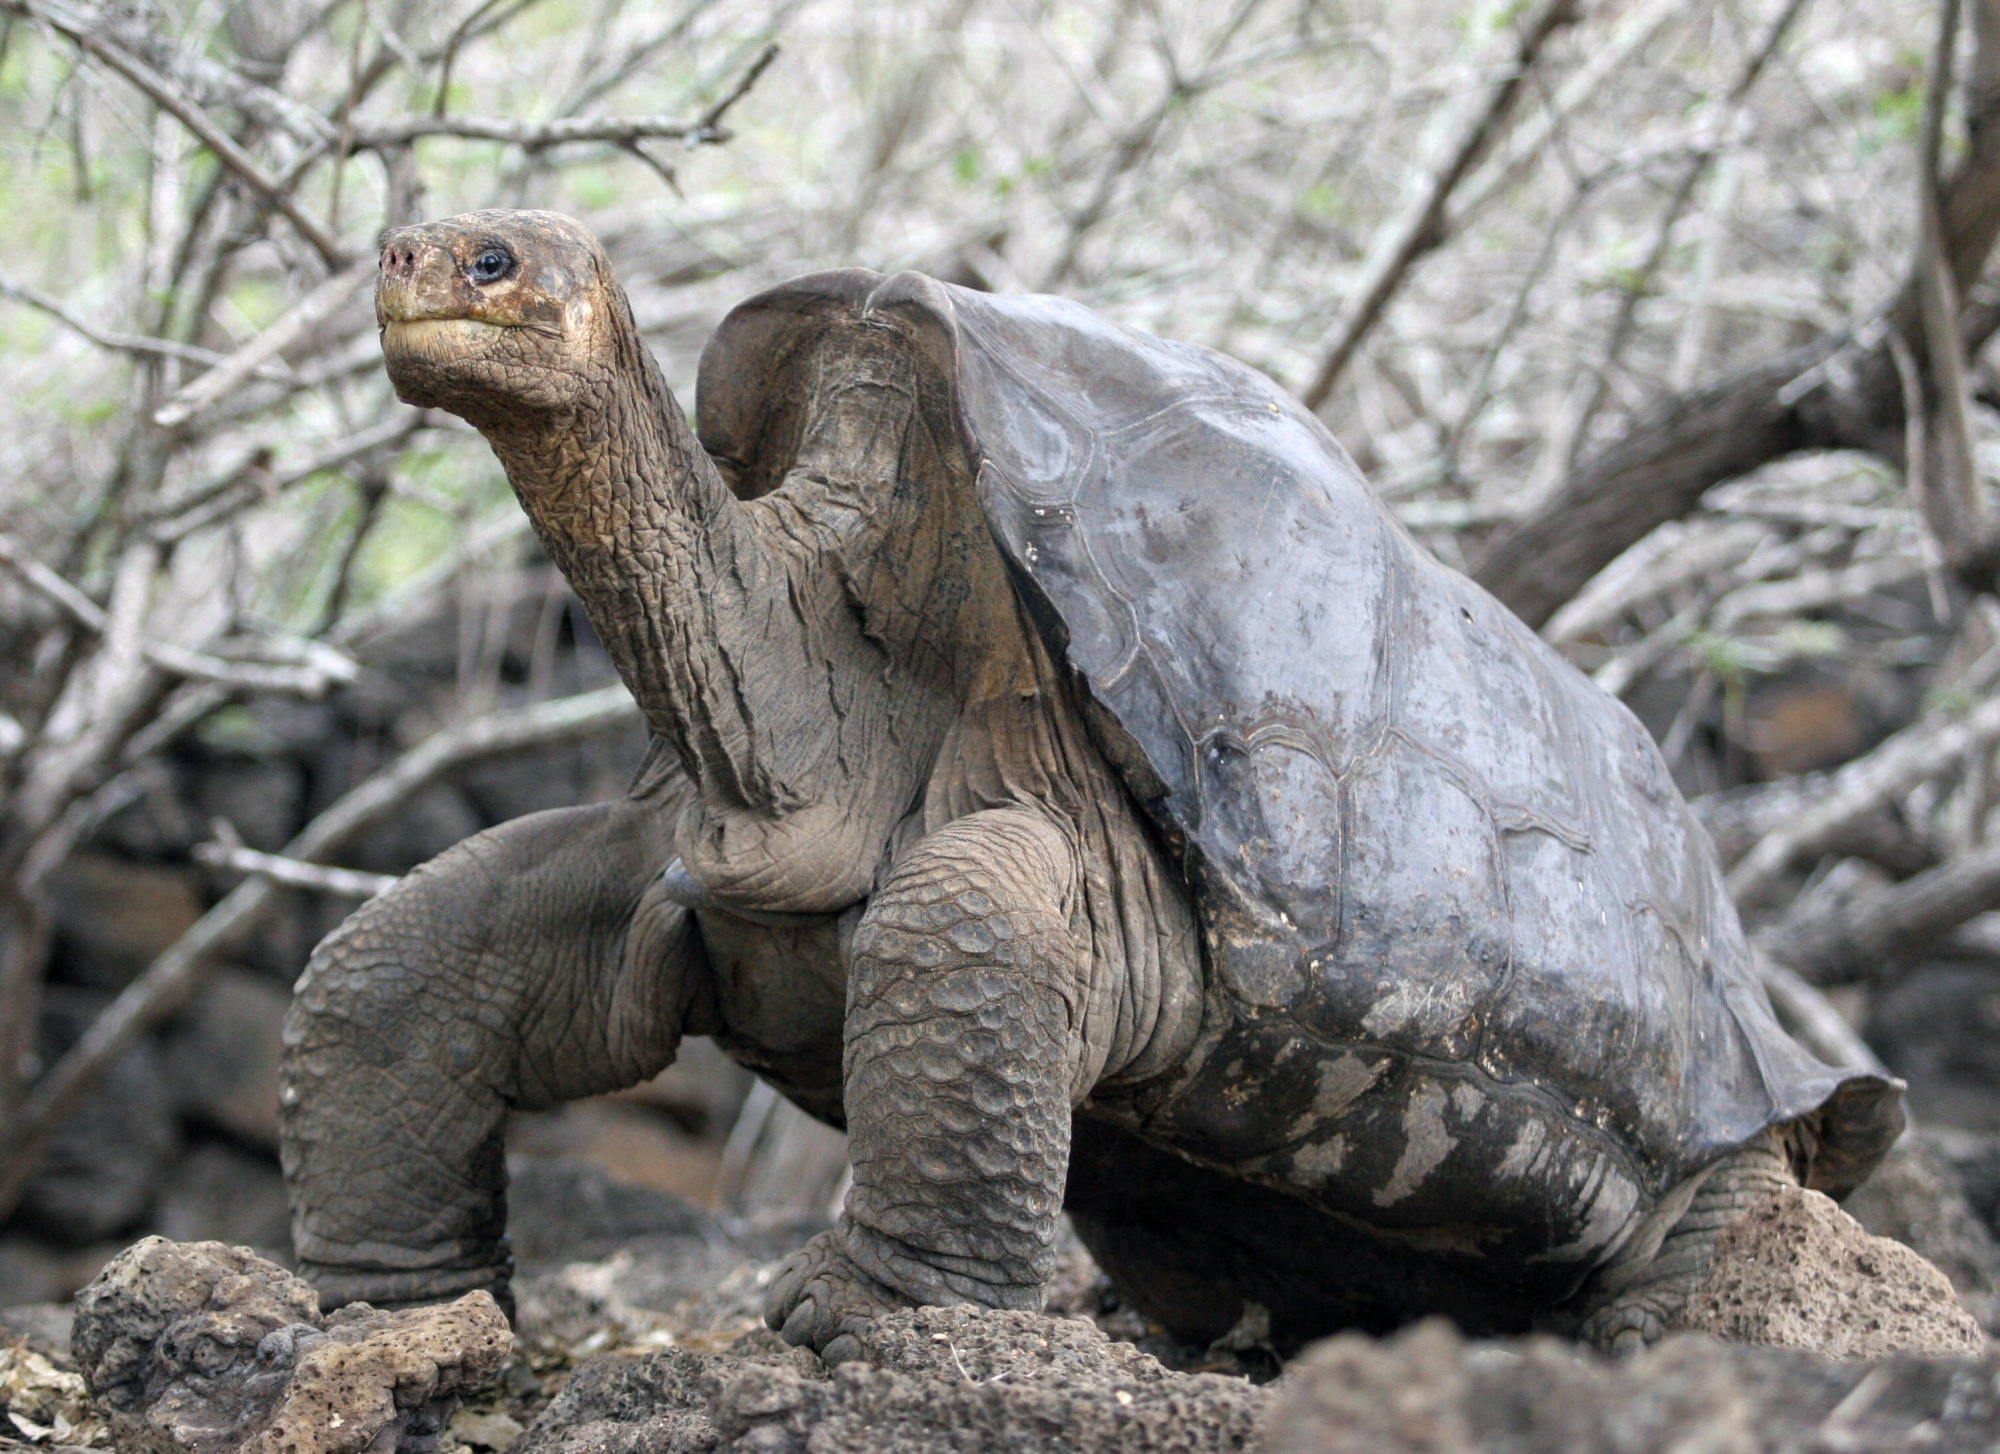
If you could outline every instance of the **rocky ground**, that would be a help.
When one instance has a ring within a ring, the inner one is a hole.
[[[1844,1360],[1684,1332],[1638,1358],[1614,1363],[1554,1338],[1469,1343],[1440,1321],[1383,1340],[1348,1334],[1314,1346],[1284,1370],[1258,1340],[1254,1316],[1211,1349],[1180,1347],[1122,1307],[1079,1248],[1071,1248],[1049,1314],[922,1308],[881,1320],[859,1360],[831,1369],[762,1328],[756,1310],[775,1258],[804,1228],[732,1229],[662,1199],[656,1230],[628,1237],[608,1258],[524,1266],[515,1337],[483,1293],[446,1307],[388,1314],[354,1307],[324,1319],[305,1284],[243,1249],[146,1239],[116,1260],[70,1307],[17,1308],[0,1317],[0,1390],[17,1438],[0,1436],[0,1448],[153,1450],[178,1454],[510,1451],[514,1454],[861,1454],[1200,1451],[1617,1454],[1990,1449],[2000,1444],[2000,1362],[1942,1277],[1899,1244],[1869,1236],[1814,1193],[1786,1193],[1740,1223],[1687,1320],[1699,1327],[1779,1345],[1844,1339]],[[1907,1157],[1906,1206],[1936,1170]]]

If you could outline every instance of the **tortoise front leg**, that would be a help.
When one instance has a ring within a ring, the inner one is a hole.
[[[788,1261],[767,1295],[766,1319],[792,1343],[811,1345],[834,1363],[859,1352],[852,1334],[879,1313],[899,1306],[973,1303],[996,1308],[1039,1309],[1053,1265],[1080,1065],[1083,964],[1072,917],[1080,871],[1070,839],[1050,821],[1027,809],[986,810],[955,821],[916,845],[869,904],[852,941],[843,1067],[854,1183],[839,1223]]]
[[[627,800],[518,818],[460,843],[354,913],[314,952],[286,1022],[280,1097],[281,1144],[301,1268],[329,1308],[358,1298],[383,1306],[445,1299],[481,1287],[506,1301],[511,1267],[505,1228],[503,1124],[509,1108],[540,1108],[637,1083],[667,1067],[705,985],[705,967],[689,915],[660,892],[670,815],[651,803]]]

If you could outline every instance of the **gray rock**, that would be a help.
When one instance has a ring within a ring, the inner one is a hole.
[[[514,1449],[514,1454],[777,1454],[781,1451],[884,1454],[1018,1454],[1019,1450],[1174,1454],[1248,1449],[1266,1392],[1237,1379],[1172,1373],[1130,1345],[1114,1344],[1088,1322],[968,1308],[910,1310],[881,1320],[871,1337],[867,1362],[844,1363],[829,1377],[816,1358],[763,1330],[737,1340],[724,1354],[675,1349],[639,1358],[603,1358],[582,1368]]]
[[[105,991],[120,990],[197,921],[204,910],[200,876],[193,868],[128,861],[97,853],[78,853],[69,858],[49,879],[51,917],[55,935],[53,970],[63,982]]]
[[[613,1181],[599,1168],[585,1163],[554,1158],[515,1156],[509,1158],[508,1228],[516,1256],[523,1261],[580,1261],[602,1258],[635,1239],[657,1236],[728,1248],[728,1240],[716,1222],[679,1197],[663,1192]]]
[[[1959,1175],[1945,1155],[1929,1139],[1909,1134],[1892,1150],[1868,1181],[1846,1199],[1842,1207],[1873,1235],[1891,1238],[1913,1249],[1946,1274],[1961,1302],[1990,1333],[2000,1323],[2000,1248],[1988,1226],[1969,1203]]]
[[[65,1246],[82,1246],[130,1229],[149,1211],[165,1171],[180,1148],[180,1133],[157,1044],[143,1040],[116,1062],[97,1088],[63,1124],[29,1181],[16,1220],[20,1226]],[[105,1002],[103,996],[55,987],[45,997],[39,1048],[45,1064],[51,1063],[78,1038]]]
[[[162,1062],[181,1115],[254,1146],[277,1151],[277,1068],[282,1051],[281,1028],[291,997],[272,980],[240,968],[225,965],[214,970],[164,1041]]]
[[[1926,1127],[1922,1133],[1923,1144],[1950,1166],[1972,1210],[1996,1237],[2000,1237],[2000,1136],[1946,1128]]]
[[[150,1225],[159,1234],[176,1241],[220,1240],[235,1245],[247,1245],[282,1265],[290,1260],[289,1210],[283,1180],[275,1158],[261,1157],[224,1142],[206,1141],[194,1146],[167,1175]]]
[[[1728,1345],[1684,1334],[1620,1364],[1547,1337],[1507,1343],[1467,1343],[1445,1322],[1433,1320],[1382,1341],[1350,1334],[1313,1346],[1276,1387],[1262,1446],[1268,1454],[1720,1454],[1889,1454],[1893,1451],[1991,1450],[2000,1434],[1999,1360],[1928,1360],[1905,1356],[1874,1363],[1842,1363],[1797,1351]]]
[[[1865,1036],[1891,1070],[1909,1082],[1908,1100],[1914,1119],[1923,1124],[1941,1124],[1987,1133],[2000,1132],[2000,969],[1987,965],[1938,961],[1919,966],[1873,997]]]
[[[707,1454],[718,1441],[708,1414],[708,1375],[715,1357],[677,1348],[640,1357],[612,1356],[595,1359],[580,1367],[522,1440],[512,1446],[509,1454],[666,1454]]]
[[[80,1370],[111,1426],[119,1448],[153,1454],[372,1454],[433,1448],[461,1393],[491,1384],[512,1349],[504,1315],[485,1293],[472,1293],[449,1305],[383,1313],[357,1303],[324,1320],[310,1286],[246,1250],[212,1242],[180,1244],[149,1236],[119,1256],[77,1298],[72,1348]]]

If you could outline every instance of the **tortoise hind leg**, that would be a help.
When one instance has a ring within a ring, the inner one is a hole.
[[[1185,1342],[1199,1346],[1223,1336],[1256,1304],[1268,1315],[1272,1345],[1286,1357],[1311,1339],[1352,1328],[1384,1335],[1423,1315],[1443,1314],[1475,1337],[1526,1333],[1532,1308],[1517,1291],[1490,1278],[1488,1267],[1476,1258],[1440,1258],[1386,1241],[1321,1213],[1295,1197],[1190,1163],[1114,1125],[1081,1114],[1074,1119],[1065,1204],[1077,1233],[1126,1302]]]
[[[1782,1132],[1773,1130],[1716,1166],[1702,1181],[1684,1213],[1672,1225],[1651,1257],[1629,1260],[1605,1270],[1585,1295],[1587,1310],[1577,1336],[1607,1351],[1628,1354],[1655,1342],[1671,1329],[1678,1315],[1708,1273],[1719,1232],[1775,1191],[1800,1184],[1785,1150]]]

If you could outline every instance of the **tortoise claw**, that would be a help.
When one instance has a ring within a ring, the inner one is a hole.
[[[784,1263],[766,1294],[765,1320],[791,1344],[810,1347],[831,1364],[863,1356],[859,1336],[877,1316],[913,1304],[861,1270],[845,1252],[838,1227],[815,1237]]]

